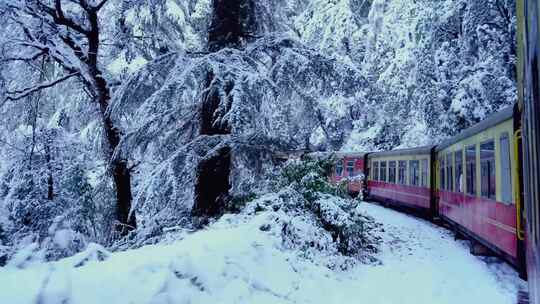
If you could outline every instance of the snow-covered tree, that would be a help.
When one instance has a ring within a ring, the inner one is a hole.
[[[5,17],[11,20],[15,36],[10,37],[5,41],[13,47],[5,48],[3,61],[21,61],[31,63],[39,58],[47,58],[55,62],[64,72],[55,79],[35,83],[24,87],[16,86],[7,90],[6,100],[16,101],[32,95],[36,92],[52,87],[74,77],[80,82],[93,103],[99,110],[104,136],[106,140],[106,150],[109,172],[113,178],[116,194],[116,215],[118,222],[119,231],[123,234],[137,226],[134,215],[129,215],[132,197],[131,190],[131,168],[127,160],[115,151],[121,140],[121,132],[110,114],[109,108],[111,96],[111,88],[104,74],[103,65],[100,52],[104,43],[103,26],[103,18],[100,13],[108,0],[92,1],[83,0],[77,1],[41,1],[23,0],[17,1],[1,2]]]

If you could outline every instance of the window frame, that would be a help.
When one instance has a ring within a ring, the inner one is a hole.
[[[466,170],[465,168],[466,176],[466,181],[465,194],[472,196],[477,196],[477,163],[476,159],[477,155],[477,146],[475,143],[474,145],[470,145],[465,148],[465,158]],[[472,150],[475,153],[471,159],[469,154]],[[473,166],[474,164],[474,168],[472,168]]]
[[[495,139],[490,139],[480,143],[479,147],[480,149],[480,196],[487,199],[496,201],[496,194],[497,190],[496,183],[497,174],[496,167],[496,144]],[[489,157],[485,157],[482,152],[483,150],[483,146],[487,145],[491,145],[492,147],[491,153]],[[485,179],[486,177],[485,172],[487,172],[487,182]]]
[[[421,159],[421,167],[420,172],[421,170],[420,179],[421,179],[420,184],[421,187],[428,187],[428,181],[429,163],[428,159]]]
[[[446,160],[446,190],[452,192],[454,192],[454,187],[453,183],[454,183],[453,171],[454,163],[453,152],[449,152],[445,154]]]
[[[420,165],[420,161],[418,160],[409,160],[408,164],[409,166],[409,185],[414,186],[419,186],[419,177]],[[417,165],[412,165],[415,164]]]
[[[510,137],[508,132],[501,132],[499,139],[499,163],[501,170],[500,174],[501,180],[501,190],[500,188],[501,197],[500,201],[506,204],[514,204],[513,197],[513,188],[514,184],[512,178],[513,178],[512,169],[512,153],[511,149],[512,145]],[[507,141],[506,147],[508,156],[503,155],[504,147],[503,140]],[[505,169],[505,165],[504,160],[508,161],[507,162],[507,170]]]
[[[388,161],[388,182],[391,183],[396,184],[397,180],[396,178],[397,176],[397,162],[394,160],[390,161]]]
[[[374,181],[378,181],[379,179],[379,161],[373,161],[373,168],[372,173],[373,171],[373,175],[372,177]]]
[[[439,190],[446,190],[446,175],[445,177],[446,172],[445,163],[445,159],[444,155],[440,155],[439,160]]]
[[[464,193],[465,188],[464,181],[463,160],[463,149],[459,149],[461,150],[456,150],[454,153],[454,167],[455,173],[454,180],[455,192],[460,193]],[[458,154],[459,156],[459,161],[458,158]]]
[[[335,168],[335,172],[334,172],[336,176],[341,176],[339,177],[343,176],[343,171],[344,173],[343,166],[343,161],[341,160],[337,162]]]
[[[407,161],[405,160],[399,160],[398,163],[398,184],[403,185],[407,185]],[[404,166],[401,165],[404,164]]]
[[[348,176],[354,176],[355,166],[355,161],[354,159],[352,160],[347,160],[345,168],[345,170],[348,174]]]
[[[387,182],[387,161],[380,161],[380,172],[379,177],[380,175],[380,180],[384,182]]]

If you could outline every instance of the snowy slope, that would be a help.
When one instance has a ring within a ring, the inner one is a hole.
[[[92,253],[101,252],[98,246],[76,256],[53,263],[31,265],[23,269],[11,266],[0,269],[0,303],[371,303],[430,303],[514,303],[517,291],[523,283],[507,265],[488,264],[470,255],[464,244],[455,242],[450,233],[429,223],[374,205],[363,203],[360,208],[384,224],[385,229],[379,233],[383,240],[382,250],[378,257],[380,264],[359,265],[346,271],[333,271],[319,263],[303,259],[300,252],[285,250],[273,232],[259,229],[271,213],[263,212],[252,218],[242,216],[226,216],[205,230],[186,235],[183,239],[168,245],[147,246],[136,250],[111,254],[102,251],[105,261],[81,262]]]

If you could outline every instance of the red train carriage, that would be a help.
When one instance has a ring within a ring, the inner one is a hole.
[[[432,155],[433,147],[431,146],[417,148],[371,153],[367,155],[369,175],[367,177],[367,192],[370,198],[399,206],[413,208],[420,211],[424,214],[429,215],[432,213],[431,201],[432,201],[431,178]]]
[[[539,186],[540,167],[538,163],[540,135],[538,131],[540,124],[540,91],[533,104],[521,103],[519,107],[504,109],[472,127],[436,146],[371,153],[340,153],[332,179],[337,182],[343,179],[353,177],[365,170],[365,193],[372,199],[419,211],[433,218],[440,218],[471,239],[503,257],[513,265],[524,275],[525,255],[527,251],[527,270],[529,277],[534,283],[532,288],[534,301],[538,301],[540,294],[538,271],[540,261],[538,248],[540,243]],[[525,222],[522,207],[523,193],[527,216]],[[523,144],[520,139],[521,122],[523,122]],[[355,193],[359,188],[349,187]],[[526,233],[522,228],[525,223],[527,227]]]
[[[436,167],[437,171],[436,180],[439,216],[465,234],[484,245],[505,258],[514,265],[518,266],[518,256],[519,250],[516,200],[519,200],[518,183],[519,170],[516,151],[513,150],[515,144],[513,111],[511,107],[495,114],[436,147],[437,157]]]
[[[337,183],[345,179],[347,180],[347,185],[349,193],[353,194],[357,194],[361,192],[363,188],[364,178],[364,153],[344,152],[338,152],[334,155],[337,159],[336,163],[332,177],[332,181]]]

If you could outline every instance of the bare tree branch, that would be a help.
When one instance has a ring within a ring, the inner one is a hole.
[[[94,12],[95,10],[96,12],[100,10],[109,0],[102,0],[101,2],[97,4],[94,8]]]
[[[30,61],[34,61],[41,57],[47,54],[47,51],[45,50],[38,52],[30,56],[25,57],[21,56],[11,57],[4,57],[0,58],[0,62],[5,62],[22,61],[26,62]]]
[[[49,82],[42,83],[35,86],[19,90],[13,91],[8,91],[7,94],[10,94],[5,99],[5,101],[12,100],[12,101],[21,99],[41,90],[52,87],[60,83],[80,74],[79,72],[75,72],[62,77],[53,81]]]

